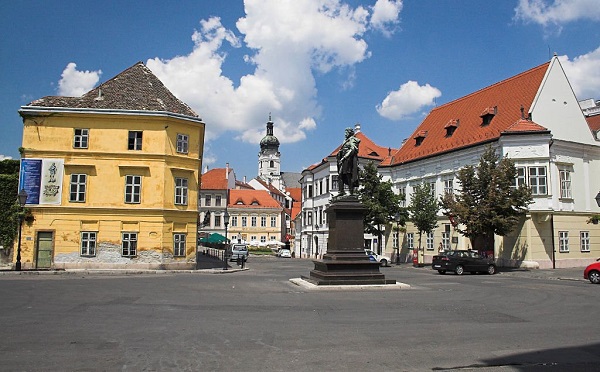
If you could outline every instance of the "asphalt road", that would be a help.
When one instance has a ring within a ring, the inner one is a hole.
[[[577,271],[568,272],[572,280],[558,280],[559,275],[531,275],[527,272],[502,272],[496,275],[439,275],[428,268],[416,268],[406,265],[382,268],[387,277],[411,285],[409,290],[312,290],[293,285],[288,279],[307,275],[313,264],[309,260],[250,257],[249,270],[222,274],[196,273],[170,273],[131,275],[86,273],[55,275],[0,275],[0,371],[368,371],[589,371],[600,370],[600,324],[598,317],[600,286],[578,279]]]

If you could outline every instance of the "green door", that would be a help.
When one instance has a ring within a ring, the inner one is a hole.
[[[47,269],[51,268],[52,257],[53,241],[53,232],[38,232],[37,237],[36,262],[36,268],[41,269]]]

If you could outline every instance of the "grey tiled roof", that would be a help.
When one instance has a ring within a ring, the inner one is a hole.
[[[174,96],[154,74],[141,61],[134,65],[80,97],[48,96],[33,101],[27,106],[77,108],[147,111],[155,111],[168,112],[193,117],[199,117],[189,106]]]

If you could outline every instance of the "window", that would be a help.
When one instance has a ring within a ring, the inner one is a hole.
[[[569,252],[569,241],[568,232],[566,231],[559,231],[559,252]]]
[[[405,207],[406,205],[406,187],[404,186],[398,186],[398,193],[402,200],[400,201],[400,205],[401,207]]]
[[[275,216],[271,216],[270,221],[270,226],[273,227],[277,227],[277,217]]]
[[[126,233],[122,233],[122,256],[129,257],[136,256],[137,248],[137,233],[132,233],[128,232]]]
[[[517,172],[517,177],[516,175],[514,187],[517,188],[523,185],[526,185],[526,172],[525,167],[518,167],[516,168]]]
[[[267,219],[266,216],[261,216],[261,220],[260,225],[262,227],[266,227],[267,223]]]
[[[128,138],[128,150],[141,150],[142,148],[142,131],[129,131]]]
[[[399,235],[398,231],[393,231],[392,237],[393,247],[394,249],[399,248]]]
[[[250,239],[252,241],[256,241],[257,240],[256,236],[251,236]]]
[[[426,246],[427,250],[433,250],[434,248],[434,233],[432,232],[428,232],[426,236]]]
[[[411,250],[414,249],[414,233],[407,233],[406,236],[407,248]]]
[[[307,225],[312,226],[312,212],[307,212]]]
[[[580,231],[580,248],[581,252],[590,252],[590,236],[589,231]]]
[[[263,243],[267,242],[266,241],[266,236],[261,236],[260,238],[260,242]]]
[[[214,227],[220,227],[221,225],[221,216],[219,215],[215,215],[214,218]]]
[[[444,193],[447,194],[453,194],[453,179],[448,179],[444,180]]]
[[[546,167],[529,167],[529,182],[533,195],[547,195]]]
[[[96,256],[96,232],[81,232],[81,244],[80,248],[81,256]]]
[[[434,182],[430,182],[428,183],[431,196],[435,199],[436,195],[436,183]]]
[[[89,133],[89,129],[75,129],[74,132],[74,138],[73,147],[76,148],[82,148],[87,149],[88,147]]]
[[[444,224],[444,230],[442,233],[442,248],[445,250],[450,250],[450,224]]]
[[[572,198],[571,185],[571,173],[569,170],[563,169],[559,171],[560,175],[560,197],[563,198],[570,199]]]
[[[256,227],[257,225],[257,218],[256,216],[252,216],[251,219],[251,225],[252,227]]]
[[[181,153],[187,154],[188,152],[188,147],[189,139],[188,135],[182,134],[177,134],[176,152]]]
[[[216,195],[215,198],[215,206],[221,206],[221,204],[222,196],[220,195]]]
[[[337,191],[338,189],[338,175],[332,175],[331,178],[331,190],[333,191]]]
[[[276,236],[271,236],[270,239],[271,241],[275,241],[276,240]]]
[[[70,178],[70,191],[69,202],[85,202],[86,198],[86,186],[87,174],[72,174]]]
[[[184,178],[175,178],[175,204],[178,205],[187,205],[188,201],[188,179]]]
[[[308,197],[311,198],[313,197],[313,187],[312,185],[308,185]]]
[[[174,236],[174,240],[173,255],[179,257],[185,256],[186,252],[186,234],[180,233],[175,233]]]
[[[231,216],[231,226],[233,227],[237,227],[238,223],[238,217],[236,216]]]
[[[205,206],[211,206],[211,195],[205,195]]]
[[[242,227],[246,227],[247,225],[247,217],[245,216],[243,216],[241,217]]]
[[[133,175],[126,175],[125,196],[125,203],[140,203],[141,195],[141,176]]]

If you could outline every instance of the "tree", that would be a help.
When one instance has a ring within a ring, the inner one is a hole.
[[[16,237],[18,233],[19,215],[20,209],[17,203],[19,164],[19,160],[5,159],[0,162],[0,244],[5,248],[2,252],[3,256],[0,256],[1,259],[5,259],[10,255]]]
[[[390,181],[383,182],[382,177],[377,171],[377,166],[372,162],[368,162],[359,173],[359,179],[360,187],[358,191],[359,199],[366,208],[367,211],[364,217],[364,231],[378,236],[378,243],[380,248],[384,227],[391,222],[397,213],[400,217],[399,225],[404,225],[408,215],[406,209],[400,206],[403,197],[394,193],[392,189],[392,185]]]
[[[531,190],[523,184],[515,188],[517,170],[513,161],[505,156],[501,159],[492,146],[488,146],[481,156],[477,167],[469,165],[459,170],[457,177],[461,187],[457,193],[444,195],[441,199],[440,203],[445,215],[451,216],[457,225],[456,230],[463,235],[470,239],[473,249],[480,250],[488,250],[494,246],[494,235],[504,236],[514,228],[532,201]]]
[[[439,206],[437,201],[429,184],[424,183],[415,186],[413,192],[411,202],[408,208],[411,220],[419,232],[419,243],[418,250],[421,251],[422,247],[422,233],[424,232],[428,233],[434,230],[437,226],[437,214],[439,210]]]

